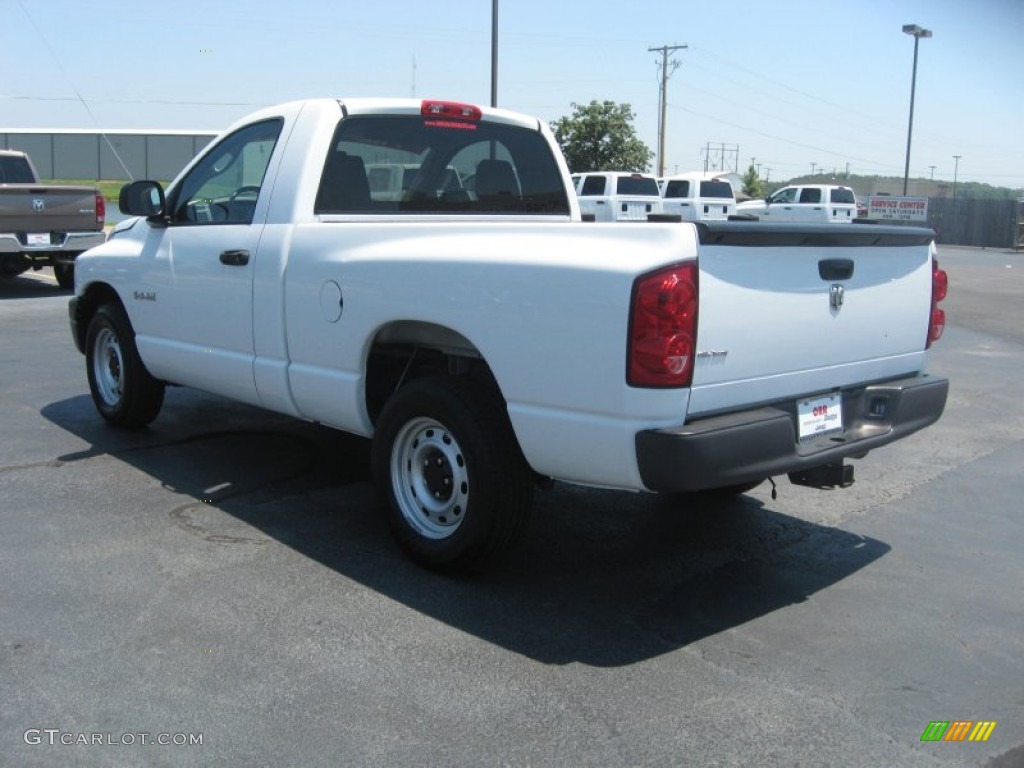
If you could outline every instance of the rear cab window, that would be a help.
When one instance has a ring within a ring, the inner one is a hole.
[[[717,180],[703,181],[700,184],[700,197],[705,198],[715,198],[732,199],[734,198],[732,187],[728,182]]]
[[[620,195],[639,196],[645,196],[660,197],[656,180],[651,176],[632,175],[618,177],[616,185],[616,194]]]
[[[852,189],[841,187],[830,190],[830,202],[835,203],[856,205],[856,199]]]
[[[567,192],[557,163],[545,138],[539,131],[483,120],[434,119],[420,115],[356,115],[343,118],[336,129],[322,174],[315,207],[315,214],[348,213],[396,214],[478,214],[569,215],[570,209]]]
[[[21,156],[6,156],[0,155],[0,183],[21,184],[29,184],[37,182],[31,168],[27,160]]]

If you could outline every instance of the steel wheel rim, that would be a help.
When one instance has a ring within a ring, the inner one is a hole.
[[[93,371],[96,388],[99,395],[106,405],[113,407],[118,405],[122,396],[122,387],[124,368],[122,352],[119,341],[115,333],[110,329],[104,328],[96,335],[93,348]]]
[[[391,455],[391,478],[395,499],[406,522],[419,534],[429,539],[438,540],[452,536],[463,523],[469,496],[469,476],[463,451],[450,430],[435,420],[427,418],[416,418],[406,423],[395,438]]]

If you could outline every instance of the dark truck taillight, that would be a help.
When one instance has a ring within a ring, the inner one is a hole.
[[[937,259],[932,258],[932,291],[926,349],[930,347],[934,341],[940,339],[943,333],[945,324],[945,312],[937,306],[947,296],[948,286],[948,277],[946,272],[939,268]]]
[[[698,311],[698,266],[696,262],[689,262],[659,270],[637,278],[633,288],[627,350],[627,384],[636,387],[685,387],[690,385],[693,373]]]
[[[101,228],[104,226],[105,218],[105,201],[102,195],[97,192],[95,196],[95,212],[97,225]]]

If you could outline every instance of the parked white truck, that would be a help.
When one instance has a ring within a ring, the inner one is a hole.
[[[134,217],[117,225],[108,242],[80,256],[70,315],[73,339],[84,354],[91,395],[102,417],[118,427],[145,426],[160,412],[165,384],[186,385],[372,438],[373,476],[391,528],[406,553],[428,567],[448,571],[469,569],[509,546],[524,528],[535,484],[551,479],[635,491],[741,490],[779,473],[807,486],[846,486],[853,470],[842,462],[934,423],[945,407],[947,381],[924,373],[928,347],[942,333],[945,274],[936,266],[930,230],[904,227],[786,227],[744,222],[622,225],[582,224],[564,160],[544,122],[517,114],[458,103],[402,100],[313,100],[267,109],[235,125],[197,157],[165,191],[156,182],[136,181],[122,190],[120,208]],[[375,198],[365,171],[370,163],[416,168],[399,200],[388,190]]]
[[[762,200],[745,201],[737,205],[735,213],[756,216],[763,221],[787,223],[797,222],[830,224],[854,222],[858,216],[855,193],[849,187],[833,185],[794,185],[784,187]]]

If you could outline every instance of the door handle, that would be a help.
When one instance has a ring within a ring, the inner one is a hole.
[[[244,266],[248,264],[250,256],[249,251],[244,250],[228,250],[221,253],[219,259],[222,264],[233,266]]]

